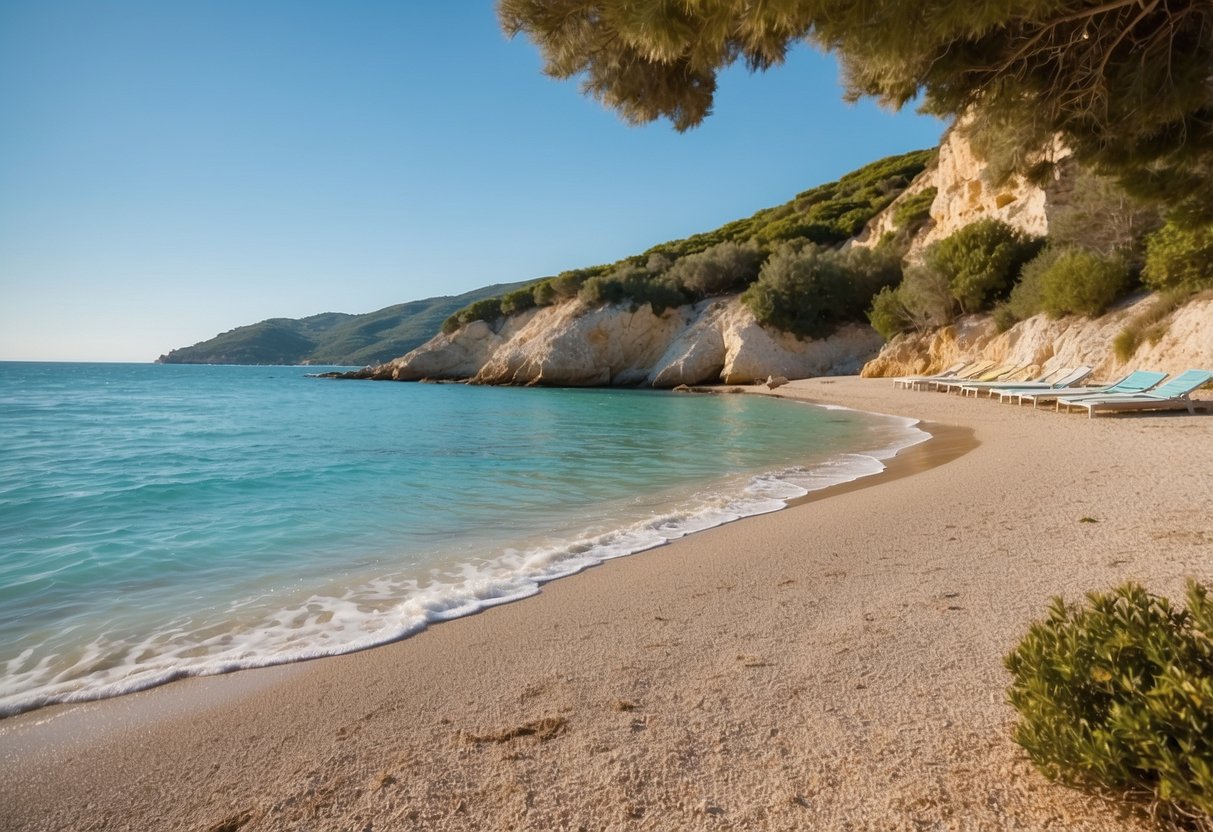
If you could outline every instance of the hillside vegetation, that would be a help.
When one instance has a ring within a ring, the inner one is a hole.
[[[1202,291],[1213,288],[1213,226],[1165,211],[1165,206],[1134,198],[1111,180],[1076,169],[1068,202],[1051,216],[1048,238],[1032,237],[1000,220],[988,218],[973,222],[925,248],[917,262],[905,269],[903,279],[883,286],[873,299],[868,319],[887,340],[907,331],[923,334],[954,321],[960,314],[990,312],[1001,331],[1041,313],[1055,319],[1072,315],[1096,319],[1125,298],[1144,289],[1165,294],[1167,300],[1145,319],[1130,322],[1115,344],[1120,360],[1128,362],[1143,339],[1156,342],[1162,334],[1156,325],[1166,313]]]
[[[453,311],[483,298],[514,290],[522,284],[497,284],[459,295],[430,298],[396,305],[365,314],[324,313],[299,319],[276,318],[237,328],[192,346],[173,350],[157,359],[159,363],[230,364],[312,364],[361,365],[379,363],[404,354],[437,335],[442,323]]]
[[[806,337],[822,337],[836,325],[850,321],[862,321],[872,294],[900,279],[899,254],[894,247],[860,258],[834,250],[860,232],[869,220],[895,200],[935,156],[935,148],[881,159],[831,182],[800,193],[790,201],[705,233],[663,243],[614,263],[571,270],[471,304],[451,316],[442,327],[448,333],[475,320],[493,321],[532,309],[578,298],[589,304],[612,303],[650,304],[656,313],[714,295],[745,292],[744,299],[762,323]],[[904,218],[908,225],[920,221],[913,211]]]

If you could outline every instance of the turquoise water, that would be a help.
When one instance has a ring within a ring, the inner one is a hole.
[[[51,702],[110,696],[176,678],[340,653],[398,639],[433,623],[534,593],[542,582],[733,519],[777,509],[791,496],[881,470],[880,459],[925,436],[905,420],[746,396],[693,396],[643,391],[526,389],[338,381],[310,378],[304,368],[0,363],[0,716]]]

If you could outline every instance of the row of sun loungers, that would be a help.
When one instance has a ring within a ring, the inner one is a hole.
[[[1032,403],[1034,409],[1042,403],[1053,402],[1055,410],[1086,409],[1091,419],[1098,412],[1116,412],[1184,409],[1194,413],[1194,405],[1189,394],[1213,380],[1213,371],[1189,370],[1166,381],[1166,373],[1135,371],[1111,384],[1096,386],[1078,386],[1094,372],[1092,367],[1068,368],[1054,371],[1032,379],[1020,378],[1031,373],[1032,367],[1008,365],[996,366],[991,360],[971,363],[960,362],[935,375],[902,377],[894,380],[895,386],[919,390],[956,391],[963,395],[998,397],[1000,402]]]

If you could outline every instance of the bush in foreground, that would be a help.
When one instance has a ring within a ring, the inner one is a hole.
[[[1070,605],[1055,598],[1047,619],[1034,623],[1025,638],[1005,660],[1013,678],[1008,697],[1021,716],[1014,737],[1045,775],[1068,785],[1148,799],[1161,811],[1213,826],[1213,606],[1204,587],[1190,582],[1185,611],[1131,583],[1107,593],[1090,593],[1084,604]]]

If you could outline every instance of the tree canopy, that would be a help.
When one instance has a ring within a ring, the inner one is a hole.
[[[894,108],[920,97],[924,111],[952,118],[970,113],[974,131],[998,135],[1021,152],[1013,168],[1025,174],[1036,161],[1031,155],[1057,134],[1083,164],[1118,177],[1126,188],[1138,194],[1186,201],[1185,208],[1205,215],[1212,210],[1205,195],[1213,184],[1213,2],[1202,0],[910,0],[499,0],[499,16],[507,34],[525,34],[540,47],[549,76],[581,79],[583,90],[636,124],[667,117],[679,131],[696,126],[710,113],[719,70],[741,60],[753,71],[780,65],[791,47],[805,40],[839,57],[848,98],[871,96]]]

